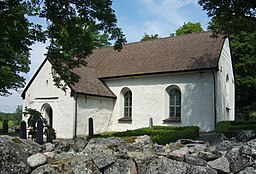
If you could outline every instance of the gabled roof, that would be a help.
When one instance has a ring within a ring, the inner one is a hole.
[[[145,75],[192,71],[197,71],[218,68],[218,62],[224,42],[225,38],[221,36],[217,38],[211,38],[211,32],[203,32],[201,33],[197,33],[151,40],[139,42],[123,45],[123,49],[119,52],[115,51],[112,47],[108,47],[94,50],[92,55],[87,58],[87,66],[85,66],[75,70],[75,71],[81,78],[79,83],[71,87],[75,92],[92,95],[108,97],[116,97],[104,83],[104,79],[121,77]]]

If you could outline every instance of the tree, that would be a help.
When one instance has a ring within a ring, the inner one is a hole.
[[[50,44],[47,48],[47,57],[52,64],[53,68],[54,81],[56,86],[65,89],[65,86],[60,82],[64,81],[70,85],[74,85],[80,79],[72,70],[86,64],[86,59],[92,52],[92,50],[108,43],[100,39],[106,39],[115,40],[114,48],[119,51],[125,42],[125,38],[120,28],[116,26],[117,20],[115,14],[111,7],[113,1],[109,0],[88,0],[84,1],[70,0],[33,0],[29,1],[25,0],[6,0],[0,2],[0,71],[1,75],[0,80],[0,95],[9,95],[9,89],[17,89],[24,86],[24,79],[21,74],[29,72],[29,53],[31,45],[36,41],[43,42],[48,40]],[[37,23],[30,22],[27,18],[31,16],[46,19],[47,24],[46,28]]]
[[[155,39],[159,38],[158,34],[152,34],[150,35],[146,33],[145,32],[143,37],[142,37],[140,41],[143,41]]]
[[[189,23],[184,23],[183,26],[182,26],[176,30],[175,36],[176,35],[178,35],[176,36],[185,34],[194,33],[203,32],[204,31],[202,27],[201,26],[200,22],[195,23],[187,22]],[[170,36],[173,36],[173,34],[170,34]]]
[[[231,48],[235,74],[236,96],[236,110],[237,116],[242,116],[247,119],[255,110],[256,104],[256,90],[255,92],[256,84],[255,68],[256,64],[256,46],[255,42],[256,36],[256,0],[237,0],[219,1],[203,0],[199,0],[199,4],[203,6],[203,9],[207,11],[208,16],[212,18],[208,28],[212,30],[217,37],[219,33],[228,35],[230,39]]]
[[[256,15],[256,1],[254,0],[229,0],[221,1],[203,0],[199,0],[198,2],[203,8],[203,9],[207,11],[208,16],[212,18],[209,27],[215,34],[221,33],[228,34],[238,34],[241,32],[252,32],[256,30],[256,25],[255,21]]]

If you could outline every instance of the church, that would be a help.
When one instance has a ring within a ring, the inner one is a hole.
[[[110,47],[95,49],[91,55],[87,59],[87,65],[74,70],[80,77],[79,82],[74,85],[68,85],[68,89],[64,91],[56,87],[53,82],[51,63],[46,58],[22,92],[23,108],[27,107],[35,109],[41,112],[44,117],[48,120],[49,125],[55,129],[57,138],[71,138],[81,135],[88,135],[88,122],[89,118],[93,120],[94,132],[98,133],[112,131],[122,131],[135,129],[149,126],[149,120],[153,121],[153,125],[172,126],[188,126],[192,125],[200,127],[200,131],[209,131],[214,130],[217,122],[225,120],[234,120],[235,110],[235,95],[234,78],[229,41],[227,37],[220,36],[216,38],[211,36],[212,32],[204,32],[172,37],[163,38],[127,44],[123,45],[123,49],[119,52]],[[23,120],[27,121],[28,116],[23,116]]]

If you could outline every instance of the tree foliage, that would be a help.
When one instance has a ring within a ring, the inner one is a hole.
[[[251,32],[256,30],[256,25],[255,21],[256,13],[256,1],[254,0],[199,0],[198,3],[202,6],[204,10],[206,10],[209,17],[213,17],[210,23],[209,29],[213,30],[216,34],[220,33],[229,34],[238,34],[241,32]]]
[[[203,0],[199,0],[199,4],[203,6],[203,9],[207,11],[208,16],[213,18],[209,24],[209,28],[213,31],[216,36],[220,33],[228,35],[230,39],[233,62],[236,80],[235,82],[236,88],[236,110],[237,116],[241,115],[246,118],[255,111],[256,103],[256,90],[255,92],[256,84],[256,73],[255,69],[256,63],[256,46],[255,42],[256,36],[256,0],[233,0],[221,1]]]
[[[177,29],[175,35],[182,35],[192,33],[197,33],[202,32],[204,31],[202,27],[201,26],[200,22],[195,23],[187,22],[189,23],[184,23],[181,27]],[[173,34],[170,34],[170,36],[173,36]]]
[[[155,39],[159,38],[159,35],[157,34],[152,34],[150,35],[146,33],[144,33],[144,37],[143,35],[140,41],[143,41]]]
[[[119,51],[125,42],[125,38],[120,28],[116,26],[117,20],[115,14],[111,7],[113,1],[109,0],[88,0],[84,1],[70,0],[33,0],[29,1],[25,0],[6,0],[0,2],[0,64],[0,71],[1,75],[0,84],[0,95],[7,95],[9,89],[16,89],[24,86],[25,79],[19,74],[29,72],[29,56],[30,46],[36,41],[44,42],[48,40],[50,44],[47,48],[47,57],[51,62],[54,70],[53,72],[55,84],[59,87],[65,89],[62,83],[63,79],[68,85],[74,85],[80,78],[71,70],[86,64],[85,58],[92,53],[93,49],[100,47],[104,45],[109,45],[108,39],[115,40],[114,48]],[[41,24],[30,22],[27,18],[31,16],[42,18],[46,20],[47,26],[42,26]]]

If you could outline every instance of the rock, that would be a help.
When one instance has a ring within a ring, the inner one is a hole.
[[[152,141],[150,136],[146,135],[142,135],[144,136],[139,136],[136,138],[134,143],[132,143],[133,146],[137,146],[142,147],[146,145],[153,145],[153,141]]]
[[[246,144],[242,146],[242,153],[250,156],[254,158],[255,160],[256,158],[256,139],[252,139],[254,140],[251,140],[246,143],[244,143]]]
[[[104,170],[104,174],[136,174],[138,173],[137,169],[138,170],[135,163],[132,159],[119,159],[111,165],[105,168]]]
[[[174,159],[180,161],[184,161],[184,155],[187,154],[188,154],[188,148],[182,148],[178,150],[175,150],[170,153],[169,154],[168,158]]]
[[[26,161],[27,157],[31,155],[31,152],[37,151],[32,148],[27,141],[15,137],[15,138],[7,136],[0,136],[0,173],[7,174],[12,174],[21,173],[23,174],[30,173],[30,168]]]
[[[54,161],[47,164],[39,167],[34,170],[33,171],[31,174],[43,174],[47,173],[56,174],[62,173],[63,174],[71,174],[69,173],[76,174],[101,174],[101,173],[94,163],[89,157],[78,155],[74,156],[70,156],[70,157]]]
[[[113,151],[109,149],[92,149],[92,150],[88,152],[89,157],[91,157],[91,158],[95,164],[99,169],[101,169],[107,166],[108,166],[116,161],[117,158],[114,155]]]
[[[251,156],[242,155],[241,150],[242,152],[242,146],[236,146],[231,149],[231,150],[227,152],[225,156],[226,156],[229,161],[230,165],[230,168],[231,172],[236,173],[247,167],[251,166],[254,162],[254,161]]]
[[[206,161],[211,161],[217,159],[217,156],[209,152],[201,151],[200,151],[197,156],[205,160]]]
[[[207,142],[199,140],[185,139],[181,139],[175,142],[178,144],[182,144],[184,145],[191,144],[204,144]]]
[[[110,149],[115,147],[117,151],[118,150],[122,150],[127,148],[127,145],[123,139],[116,137],[112,137],[108,138],[97,138],[91,139],[88,143],[85,148],[86,151],[86,149],[99,148],[110,148]]]
[[[74,140],[63,140],[58,142],[57,142],[55,146],[55,151],[58,153],[73,151],[77,151],[79,150],[75,147],[74,149]]]
[[[84,149],[88,142],[86,138],[82,137],[77,137],[75,140],[74,144],[76,145],[79,150],[80,151]]]
[[[184,155],[185,159],[185,162],[191,164],[202,166],[206,166],[207,164],[207,162],[199,157],[195,155],[187,154]]]
[[[239,174],[255,174],[256,173],[256,169],[252,167],[246,167],[246,168],[238,173]]]
[[[217,174],[217,171],[208,167],[197,166],[193,166],[193,165],[178,161],[166,158],[167,157],[154,157],[156,158],[145,159],[141,161],[141,162],[137,164],[138,166],[138,173],[147,173],[149,174],[154,173],[163,174],[161,173],[168,174],[189,174],[202,173],[213,174]]]
[[[53,160],[55,156],[55,152],[45,152],[43,153],[47,160],[47,162],[52,161]]]
[[[230,171],[230,164],[227,158],[223,156],[223,157],[217,159],[212,161],[207,162],[208,165],[212,168],[220,171],[223,172],[229,173]]]
[[[245,142],[250,140],[255,137],[255,131],[253,130],[243,130],[239,131],[236,135],[237,142],[238,141],[241,142],[239,141],[244,141]]]
[[[39,166],[45,164],[47,161],[46,157],[44,155],[40,153],[37,153],[27,158],[27,162],[30,166],[30,167],[34,168]]]
[[[204,144],[189,144],[185,145],[189,148],[189,152],[192,153],[196,153],[201,151],[205,151],[207,148],[208,147]]]
[[[54,144],[47,142],[49,143],[45,143],[42,147],[44,152],[50,152],[54,150]]]

